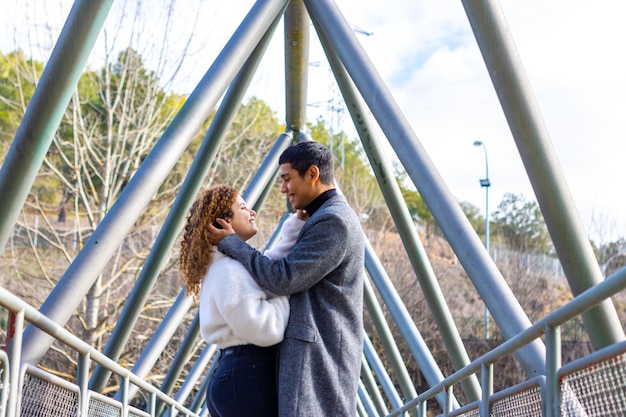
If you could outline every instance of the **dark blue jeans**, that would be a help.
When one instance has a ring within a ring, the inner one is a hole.
[[[252,345],[243,345],[220,350],[219,362],[210,380],[207,390],[207,406],[211,417],[243,417],[247,416],[270,417],[277,417],[278,409],[276,373],[278,346],[260,347]]]

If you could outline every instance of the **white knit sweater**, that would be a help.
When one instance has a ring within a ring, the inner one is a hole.
[[[278,297],[261,289],[241,263],[213,249],[207,273],[201,283],[199,315],[201,335],[207,343],[215,344],[220,348],[246,344],[252,344],[260,346],[269,346],[282,342],[289,315],[289,297]],[[282,239],[272,248],[263,253],[273,260],[286,256],[293,246],[304,223],[293,214],[284,223],[281,230]]]

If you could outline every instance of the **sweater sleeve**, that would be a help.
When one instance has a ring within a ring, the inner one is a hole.
[[[218,309],[223,319],[228,325],[236,338],[260,346],[269,346],[282,342],[289,314],[289,303],[287,297],[275,297],[271,298],[249,278],[242,277],[229,282],[230,286],[229,291],[222,291],[220,297],[214,298]],[[243,273],[247,275],[246,271],[241,268],[236,275]]]
[[[273,246],[266,250],[263,254],[271,259],[277,259],[284,258],[294,246],[301,230],[305,223],[305,220],[298,219],[296,215],[294,213],[284,221],[280,231],[281,237],[279,241]]]
[[[347,248],[345,243],[348,232],[348,225],[341,215],[331,213],[317,214],[306,221],[299,239],[293,249],[284,258],[273,260],[261,254],[234,234],[225,237],[218,245],[219,251],[241,262],[261,287],[278,295],[291,295],[305,290],[314,286],[341,263],[346,253]]]

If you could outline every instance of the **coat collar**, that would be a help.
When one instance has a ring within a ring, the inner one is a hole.
[[[310,218],[327,200],[328,200],[338,194],[336,189],[330,189],[317,196],[305,209]]]

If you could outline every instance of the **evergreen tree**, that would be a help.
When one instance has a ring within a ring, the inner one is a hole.
[[[521,195],[515,195],[508,192],[503,198],[497,209],[493,215],[494,235],[504,244],[513,250],[521,252],[535,252],[548,253],[552,248],[551,240],[540,209],[536,201],[528,201]]]

